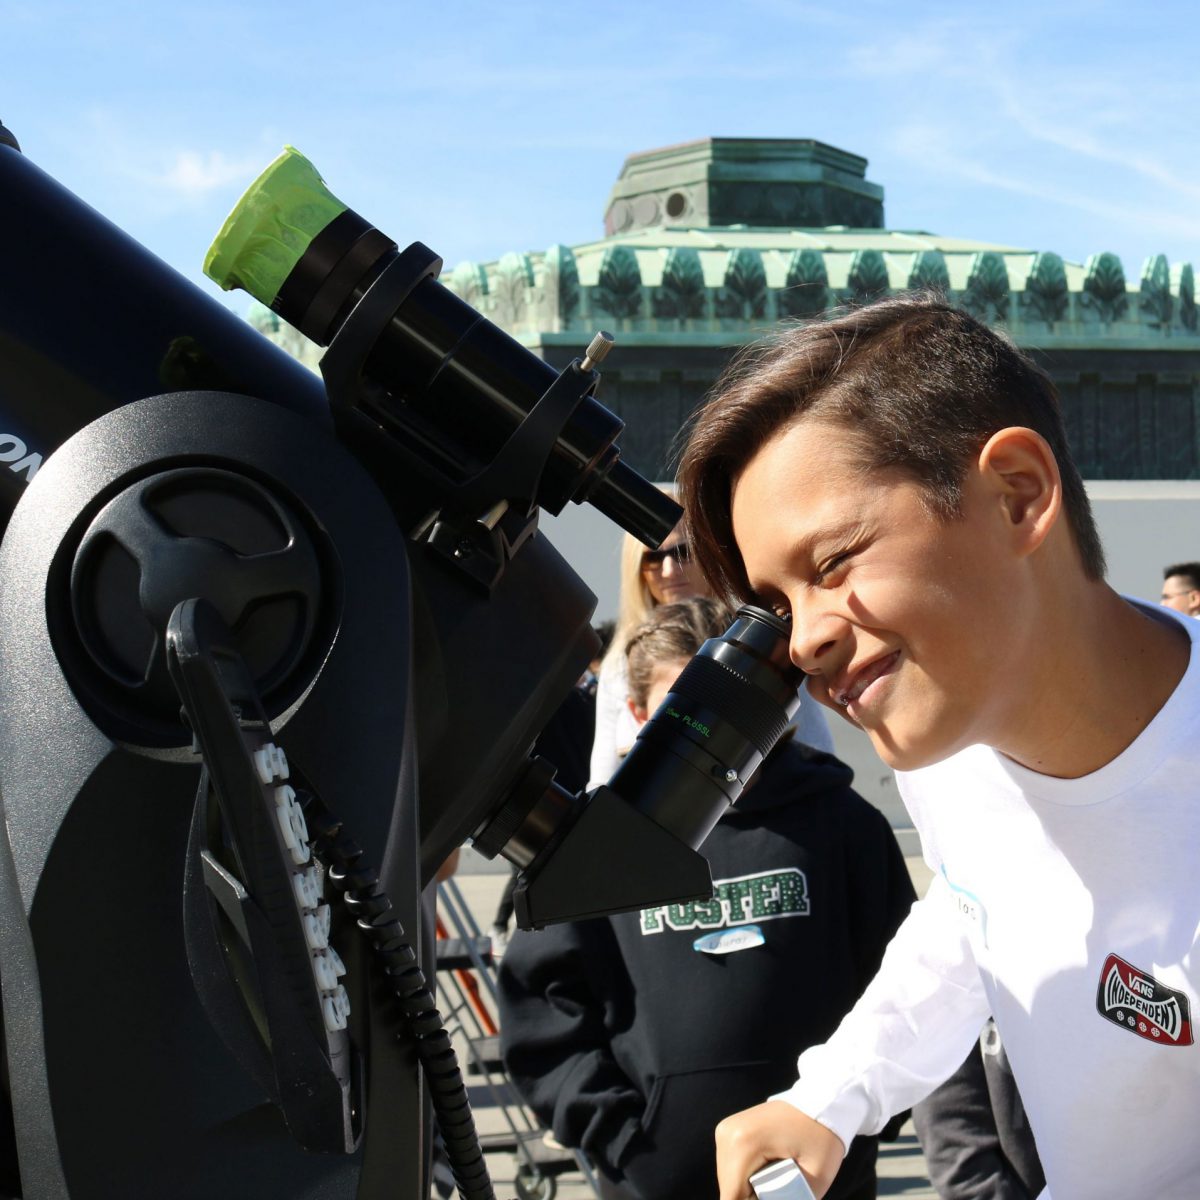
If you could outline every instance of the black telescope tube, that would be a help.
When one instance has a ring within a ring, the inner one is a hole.
[[[210,295],[196,287],[38,167],[5,131],[0,132],[0,228],[3,232],[3,253],[0,257],[0,533],[42,463],[75,433],[101,416],[143,398],[173,391],[221,391],[266,399],[327,427],[332,423],[322,381]]]

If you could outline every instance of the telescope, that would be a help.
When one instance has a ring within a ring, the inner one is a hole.
[[[325,348],[320,376],[306,370],[39,170],[0,126],[0,800],[0,950],[8,1120],[0,1110],[0,1195],[30,1200],[224,1197],[425,1200],[435,1119],[464,1198],[492,1196],[460,1074],[434,1002],[420,895],[448,853],[465,842],[519,865],[518,920],[527,927],[711,894],[701,842],[780,736],[797,702],[785,625],[750,608],[696,657],[609,786],[570,795],[530,748],[594,653],[593,596],[538,528],[539,513],[586,501],[652,546],[678,523],[678,506],[619,458],[620,421],[595,399],[607,334],[557,373],[436,281],[441,260],[419,242],[403,248],[336,199],[304,157],[289,149],[253,183],[215,242],[205,266],[223,287],[243,287]]]

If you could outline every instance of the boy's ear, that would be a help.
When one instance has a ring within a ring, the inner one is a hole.
[[[627,705],[630,711],[639,725],[645,724],[649,718],[650,714],[645,706],[639,706],[631,697],[627,701]]]
[[[992,435],[980,452],[978,462],[981,477],[1001,504],[1016,538],[1017,549],[1022,555],[1032,552],[1042,544],[1057,521],[1062,507],[1062,482],[1056,458],[1047,441],[1034,430],[1023,427],[1008,427]]]

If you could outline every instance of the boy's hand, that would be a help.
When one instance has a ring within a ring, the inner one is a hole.
[[[716,1128],[717,1174],[721,1200],[752,1200],[753,1194],[749,1184],[750,1176],[771,1162],[792,1158],[799,1164],[817,1197],[824,1196],[839,1168],[846,1152],[841,1141],[833,1132],[784,1101],[775,1100],[734,1114],[720,1122]]]

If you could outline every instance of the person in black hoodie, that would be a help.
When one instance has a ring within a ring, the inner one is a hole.
[[[902,856],[886,819],[851,789],[852,771],[834,757],[788,741],[775,749],[754,781],[701,847],[714,876],[714,899],[514,933],[499,973],[502,1056],[515,1087],[562,1144],[584,1149],[601,1176],[604,1196],[613,1200],[717,1200],[713,1131],[719,1120],[792,1085],[799,1052],[827,1038],[876,972],[884,949],[916,897]],[[656,707],[689,657],[727,626],[730,614],[710,598],[661,606],[628,642],[632,708],[643,722]],[[834,1200],[864,1200],[875,1196],[876,1138],[857,1138],[827,1196]]]

